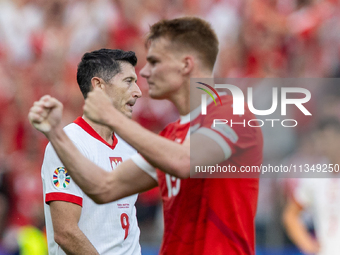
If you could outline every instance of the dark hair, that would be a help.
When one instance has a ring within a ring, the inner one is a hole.
[[[169,20],[162,20],[156,23],[150,27],[150,32],[147,37],[146,45],[150,44],[154,40],[163,37],[167,38],[171,43],[175,44],[176,49],[185,50],[193,50],[198,53],[203,64],[211,70],[213,69],[216,59],[218,52],[218,40],[216,35],[214,31],[209,23],[199,18],[195,17],[185,17]]]
[[[137,58],[134,52],[130,51],[127,52],[119,49],[102,49],[90,52],[84,54],[78,66],[77,73],[77,82],[85,99],[92,88],[91,83],[91,78],[96,77],[102,78],[105,82],[109,82],[115,75],[121,72],[121,67],[120,62],[127,62],[134,66],[135,66],[137,62]]]

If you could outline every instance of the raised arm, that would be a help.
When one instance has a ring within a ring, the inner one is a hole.
[[[197,165],[207,165],[219,163],[226,158],[220,146],[213,140],[203,135],[197,134],[192,135],[191,144],[188,138],[182,145],[155,134],[144,128],[137,123],[127,118],[113,107],[109,97],[100,90],[95,89],[88,94],[84,108],[85,115],[93,121],[108,126],[133,147],[151,164],[155,167],[171,175],[181,178],[188,178],[190,175],[190,167]],[[195,149],[190,156],[190,146]]]
[[[73,179],[86,194],[97,203],[104,203],[112,201],[137,193],[142,192],[157,186],[157,182],[148,174],[142,170],[131,160],[125,161],[116,168],[115,171],[107,172],[96,165],[80,153],[76,147],[68,137],[61,127],[62,110],[63,106],[58,100],[49,96],[44,96],[39,101],[34,103],[34,105],[30,110],[28,117],[33,126],[44,134],[49,139],[62,163],[63,163]]]

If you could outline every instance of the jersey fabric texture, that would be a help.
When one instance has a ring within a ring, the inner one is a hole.
[[[327,255],[340,254],[340,213],[339,215],[340,207],[340,179],[335,177],[331,178],[322,178],[318,179],[314,178],[311,179],[307,178],[301,180],[296,189],[294,195],[295,200],[304,208],[312,210],[317,240],[320,245],[320,251],[317,255]]]
[[[160,254],[165,255],[177,254],[210,255],[226,254],[231,255],[250,255],[255,254],[255,216],[257,207],[258,189],[259,182],[257,178],[208,178],[196,179],[190,178],[181,180],[157,170],[158,180],[163,202],[165,229]],[[182,144],[188,134],[190,127],[193,133],[197,132],[208,136],[217,141],[225,153],[227,158],[225,162],[220,163],[220,165],[233,165],[238,169],[242,166],[259,166],[262,162],[262,155],[263,141],[261,129],[240,125],[228,126],[223,129],[213,128],[212,123],[214,119],[233,118],[235,122],[242,122],[244,118],[247,122],[251,119],[256,119],[249,109],[245,109],[245,116],[232,116],[232,97],[227,95],[221,97],[223,105],[218,108],[213,104],[209,104],[207,109],[208,115],[204,116],[198,114],[195,118],[191,112],[191,128],[189,120],[184,118],[167,126],[159,135]]]
[[[139,243],[139,237],[140,231],[137,222],[135,204],[138,195],[130,196],[120,200],[103,205],[99,205],[93,202],[76,184],[72,179],[56,154],[50,142],[46,147],[42,170],[42,174],[44,197],[44,204],[45,216],[49,253],[55,255],[65,254],[54,240],[54,235],[49,203],[52,201],[64,201],[76,204],[83,207],[78,225],[81,230],[101,255],[122,254],[141,254],[141,249]],[[81,153],[86,157],[99,166],[107,171],[113,171],[120,163],[136,153],[136,151],[118,136],[113,136],[113,145],[109,144],[99,136],[85,120],[80,117],[63,129]],[[68,224],[67,218],[65,218],[64,224]]]

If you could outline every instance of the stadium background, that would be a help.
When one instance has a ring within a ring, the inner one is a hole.
[[[135,51],[138,57],[137,74],[145,62],[144,38],[150,25],[163,18],[173,18],[185,15],[196,15],[211,22],[220,39],[220,52],[215,71],[216,77],[256,77],[260,78],[271,77],[340,77],[340,1],[334,0],[136,0],[0,0],[0,241],[0,255],[17,254],[18,242],[22,249],[21,254],[38,254],[41,239],[39,229],[43,231],[44,225],[40,168],[47,141],[44,136],[32,128],[26,119],[30,106],[44,94],[49,94],[64,102],[64,125],[71,122],[82,113],[83,99],[76,82],[76,67],[83,53],[104,47]],[[257,230],[257,254],[300,254],[286,236],[281,223],[282,208],[298,180],[280,179],[262,179],[256,224]],[[297,115],[304,125],[278,136],[265,136],[265,162],[306,162],[311,159],[316,161],[308,130],[312,123]],[[140,196],[137,208],[141,229],[142,255],[156,254],[161,240],[162,224],[160,203],[157,189]],[[144,95],[135,106],[134,119],[149,129],[158,132],[168,123],[176,119],[178,114],[169,102],[149,100],[147,96],[147,84],[143,78],[138,77],[138,83]],[[311,87],[314,98],[309,105],[317,114],[313,121],[326,114],[340,117],[340,90],[336,85],[326,89]],[[36,244],[36,251],[24,252],[30,249],[30,244]],[[255,88],[260,92],[263,87]],[[306,221],[310,222],[307,214]]]

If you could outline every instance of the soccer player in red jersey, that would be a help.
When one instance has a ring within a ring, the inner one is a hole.
[[[232,97],[224,94],[220,97],[222,105],[216,108],[213,103],[207,105],[208,115],[200,115],[200,100],[190,100],[190,96],[200,98],[201,90],[190,90],[190,78],[211,78],[218,50],[218,39],[208,23],[198,18],[186,17],[177,19],[161,21],[153,25],[147,40],[147,63],[140,74],[147,79],[149,86],[149,95],[156,99],[167,99],[174,103],[181,116],[178,121],[167,126],[158,136],[125,117],[112,107],[111,102],[105,93],[96,89],[89,93],[84,108],[85,115],[95,122],[108,126],[140,153],[119,165],[114,172],[107,173],[81,156],[60,127],[60,121],[62,114],[62,106],[60,102],[48,96],[43,98],[32,107],[29,116],[30,121],[47,136],[74,180],[85,193],[98,203],[106,203],[159,185],[162,195],[164,212],[165,230],[160,254],[229,254],[255,254],[255,219],[258,191],[258,178],[188,178],[196,166],[209,166],[218,164],[222,166],[232,166],[238,170],[243,166],[259,166],[262,161],[263,138],[260,128],[238,125],[232,127],[227,125],[222,128],[212,126],[213,119],[233,117],[235,122],[248,121],[255,118],[246,106],[244,116],[233,116]]]

